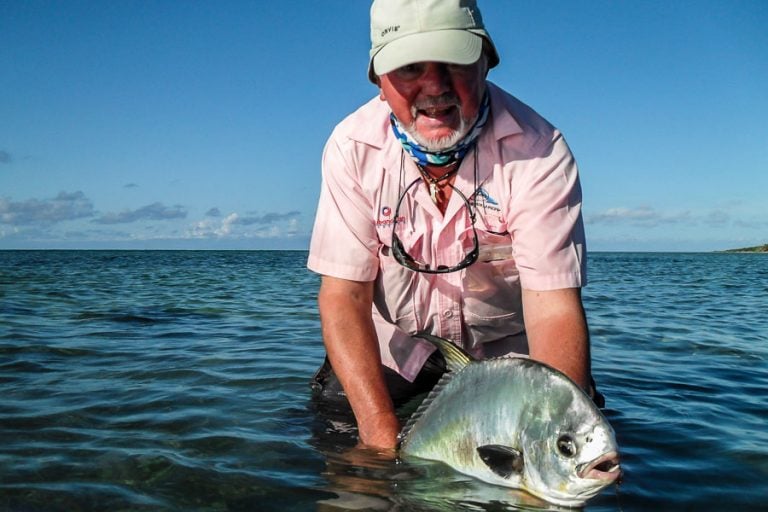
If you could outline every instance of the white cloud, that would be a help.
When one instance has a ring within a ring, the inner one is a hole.
[[[645,206],[632,208],[626,207],[609,208],[595,213],[584,212],[588,232],[588,240],[592,249],[604,250],[717,250],[743,246],[764,244],[768,221],[761,209],[735,201],[721,203],[697,210],[678,210],[657,208]]]
[[[297,210],[285,213],[269,213],[262,215],[255,215],[244,217],[238,217],[235,222],[241,225],[272,225],[284,221],[290,221],[299,217],[301,215]]]
[[[687,211],[672,213],[661,212],[653,208],[644,206],[635,208],[627,208],[621,207],[608,209],[595,214],[585,216],[586,222],[591,224],[612,223],[628,223],[650,227],[657,226],[663,224],[690,222],[692,218],[691,213]]]
[[[232,226],[237,222],[238,218],[238,213],[232,213],[224,218],[221,222],[219,228],[213,232],[217,236],[222,237],[230,235],[232,231]]]
[[[149,205],[133,210],[125,210],[119,213],[107,213],[102,215],[92,222],[102,224],[118,224],[131,223],[144,220],[160,220],[160,221],[183,218],[186,218],[187,212],[182,206],[176,205],[172,207],[168,207],[159,202],[156,202]]]
[[[70,192],[60,192],[55,198],[42,200],[34,199],[17,202],[4,198],[0,198],[0,223],[19,226],[40,225],[47,225],[70,220],[95,216],[93,204],[82,191]]]
[[[725,211],[721,210],[714,210],[707,213],[703,216],[703,220],[705,224],[713,226],[723,226],[727,225],[731,223],[732,218],[731,214]]]
[[[590,225],[627,225],[646,228],[674,225],[689,226],[704,225],[714,227],[723,227],[740,223],[739,220],[734,219],[734,214],[724,209],[716,209],[702,212],[680,211],[663,211],[651,207],[644,206],[633,208],[620,207],[607,209],[594,214],[585,213],[585,222]]]
[[[299,234],[299,212],[292,211],[287,213],[269,213],[262,215],[241,216],[236,213],[231,213],[222,219],[212,218],[207,218],[196,223],[188,229],[187,236],[194,238],[266,238],[289,237]]]

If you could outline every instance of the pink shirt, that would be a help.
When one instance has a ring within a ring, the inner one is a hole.
[[[337,125],[326,146],[323,157],[323,181],[307,267],[320,274],[356,281],[375,281],[373,316],[383,363],[412,381],[434,348],[428,343],[409,335],[424,330],[451,339],[478,357],[527,352],[522,313],[521,289],[546,290],[579,287],[586,284],[585,242],[581,212],[581,194],[576,163],[561,133],[524,104],[489,82],[492,114],[475,147],[463,160],[453,185],[477,207],[475,227],[481,244],[479,261],[463,270],[446,274],[423,274],[406,269],[394,260],[390,250],[396,203],[408,186],[421,177],[415,163],[406,155],[390,129],[388,103],[374,98]],[[443,216],[431,199],[426,184],[418,182],[404,197],[396,225],[405,249],[416,260],[434,265],[455,265],[471,250],[473,239],[470,213],[462,197],[454,192]]]

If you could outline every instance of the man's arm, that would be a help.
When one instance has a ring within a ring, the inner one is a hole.
[[[586,319],[581,299],[580,287],[548,291],[538,291],[523,289],[522,295],[525,326],[528,339],[530,357],[550,365],[566,374],[586,391],[590,390],[591,367],[590,360],[590,346]]]
[[[359,282],[323,276],[318,299],[322,328],[323,339],[330,362],[346,394],[356,418],[361,442],[365,445],[380,448],[395,448],[400,428],[389,393],[386,386],[382,369],[379,348],[372,317],[373,282]]]

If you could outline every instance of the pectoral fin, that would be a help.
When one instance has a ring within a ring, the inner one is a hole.
[[[523,454],[514,448],[501,445],[485,445],[477,448],[477,451],[484,463],[496,474],[504,478],[508,478],[514,474],[522,472],[524,465]]]

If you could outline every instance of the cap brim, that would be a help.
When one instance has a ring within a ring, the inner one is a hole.
[[[481,56],[483,44],[482,37],[466,30],[440,30],[409,35],[390,42],[372,56],[372,70],[375,75],[383,75],[400,67],[418,62],[441,62],[466,65],[476,62]]]

